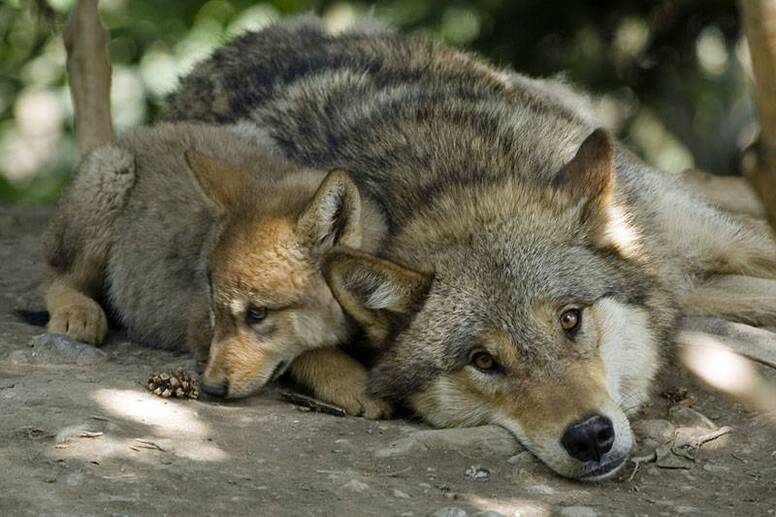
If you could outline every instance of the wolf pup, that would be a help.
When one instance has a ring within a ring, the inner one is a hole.
[[[759,324],[776,322],[776,241],[764,224],[736,220],[693,196],[675,178],[648,167],[589,121],[561,89],[494,68],[470,55],[421,39],[360,26],[333,36],[316,20],[304,19],[245,34],[220,49],[185,78],[171,101],[168,120],[191,119],[233,125],[302,166],[351,170],[362,194],[381,206],[386,215],[389,235],[376,256],[354,251],[334,252],[326,261],[325,274],[338,301],[386,350],[368,378],[371,394],[407,402],[430,423],[440,426],[502,425],[555,471],[570,478],[604,480],[622,467],[634,441],[627,417],[646,400],[660,361],[662,345],[670,342],[681,313],[713,314]]]
[[[188,345],[201,361],[210,355],[203,378],[203,389],[213,395],[229,397],[249,396],[291,366],[291,373],[323,399],[343,406],[351,413],[379,417],[384,404],[358,393],[359,378],[363,389],[365,368],[334,348],[349,335],[344,317],[320,273],[321,258],[335,245],[346,244],[369,249],[375,246],[382,223],[374,210],[361,206],[357,189],[347,173],[304,170],[267,156],[247,141],[220,128],[181,123],[137,130],[114,145],[97,148],[82,160],[50,226],[46,252],[49,276],[46,300],[51,317],[48,329],[96,345],[106,336],[106,315],[97,300],[103,300],[134,339],[168,349],[185,350]],[[298,355],[317,349],[293,362]]]

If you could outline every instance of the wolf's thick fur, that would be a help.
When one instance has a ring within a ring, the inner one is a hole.
[[[346,173],[306,170],[269,156],[252,142],[221,127],[178,122],[134,131],[114,145],[96,148],[81,161],[72,184],[64,192],[49,231],[46,256],[49,267],[48,309],[51,314],[50,329],[93,344],[101,342],[107,329],[105,314],[97,300],[102,300],[135,339],[169,349],[189,350],[189,346],[201,361],[210,356],[202,382],[224,396],[244,396],[256,391],[305,351],[322,348],[292,364],[291,373],[323,399],[342,405],[351,413],[377,417],[387,412],[386,404],[364,395],[366,369],[334,347],[346,340],[350,328],[319,271],[323,257],[337,242],[373,250],[384,232],[381,217],[372,207],[361,205],[357,190]],[[247,322],[246,315],[251,306],[269,309],[262,321]]]
[[[776,274],[776,247],[772,233],[729,217],[688,192],[677,179],[650,168],[595,128],[566,89],[499,70],[467,54],[422,39],[404,37],[372,27],[331,35],[316,20],[303,19],[242,36],[220,49],[185,78],[170,103],[168,119],[194,119],[229,125],[304,167],[350,169],[361,191],[383,209],[390,232],[379,258],[355,252],[336,253],[328,262],[327,275],[337,298],[374,339],[385,342],[387,350],[370,376],[371,392],[392,399],[405,399],[433,425],[448,426],[497,422],[511,430],[546,463],[563,475],[588,479],[607,477],[621,466],[633,442],[626,415],[645,401],[659,362],[661,344],[669,342],[682,309],[694,309],[758,323],[775,323],[776,309],[773,303],[740,308],[740,299],[729,304],[714,275],[726,274],[773,278]],[[592,417],[607,430],[598,437],[614,441],[587,453],[561,439]],[[695,306],[695,291],[713,298]]]
[[[698,291],[715,298],[687,308],[769,324],[776,317],[773,304],[750,305],[744,315],[738,302],[727,304],[712,275],[721,273],[771,277],[776,273],[776,245],[768,231],[741,224],[690,195],[676,179],[651,169],[598,132],[586,140],[593,128],[556,89],[491,68],[471,57],[420,39],[405,38],[386,32],[357,30],[332,37],[313,21],[300,21],[245,35],[221,49],[185,79],[171,102],[169,118],[193,118],[237,126],[279,154],[306,166],[352,169],[361,190],[385,210],[390,234],[379,259],[356,253],[341,253],[328,263],[328,277],[338,299],[375,339],[386,341],[389,348],[369,380],[374,394],[408,401],[427,419],[436,425],[469,425],[495,421],[509,428],[547,463],[564,475],[593,478],[614,472],[632,444],[625,413],[636,409],[645,399],[658,365],[659,345],[669,340],[682,305],[693,302]],[[594,413],[610,417],[617,437],[611,451],[596,461],[581,462],[563,451],[559,439],[570,425]],[[581,331],[572,339],[557,330],[557,316],[570,306],[582,310]],[[472,366],[472,357],[484,350],[499,364],[498,372],[484,372]]]

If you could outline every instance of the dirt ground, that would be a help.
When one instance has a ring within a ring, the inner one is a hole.
[[[647,458],[638,467],[631,461],[617,479],[601,484],[577,483],[558,478],[498,428],[429,432],[422,424],[405,420],[371,421],[302,411],[281,399],[282,386],[246,400],[230,403],[167,400],[150,395],[143,385],[150,372],[193,364],[188,358],[145,348],[114,335],[100,354],[59,349],[43,341],[32,341],[43,329],[21,321],[15,310],[42,311],[41,236],[51,209],[0,206],[0,515],[398,515],[403,516],[526,515],[776,515],[776,432],[761,415],[753,414],[701,387],[675,368],[669,368],[662,381],[653,402],[634,423],[641,440],[634,457]],[[681,447],[682,436],[695,445]]]

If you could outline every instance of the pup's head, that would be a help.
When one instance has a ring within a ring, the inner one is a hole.
[[[221,221],[221,230],[209,257],[208,274],[213,334],[207,366],[203,376],[203,389],[209,394],[231,398],[250,395],[281,374],[294,358],[307,350],[338,344],[346,337],[345,319],[320,272],[323,255],[338,244],[358,247],[361,241],[360,202],[358,191],[348,174],[342,171],[331,171],[322,182],[310,171],[291,173],[271,181],[257,181],[258,173],[233,167],[190,150],[186,157],[198,187]]]
[[[423,417],[437,426],[468,426],[495,422],[512,431],[521,442],[558,473],[576,479],[601,480],[618,471],[634,443],[626,414],[643,402],[658,365],[657,343],[673,322],[673,310],[651,267],[651,260],[639,249],[636,228],[613,228],[627,222],[613,216],[613,146],[605,132],[596,131],[582,144],[574,158],[556,175],[552,184],[541,188],[512,183],[481,187],[478,193],[439,200],[462,215],[449,223],[425,218],[399,239],[399,251],[414,264],[433,263],[433,271],[421,272],[396,263],[354,252],[336,251],[328,258],[324,272],[341,306],[365,326],[372,339],[383,340],[386,351],[371,374],[370,389],[377,395],[407,401]],[[412,255],[407,234],[441,236],[432,249],[427,247]]]

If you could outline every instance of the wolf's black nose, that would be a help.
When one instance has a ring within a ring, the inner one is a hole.
[[[613,424],[609,418],[601,415],[596,415],[571,425],[567,428],[561,440],[562,445],[571,456],[583,462],[591,460],[600,461],[602,455],[609,451],[614,443],[615,435]]]
[[[202,390],[209,395],[216,397],[223,398],[227,396],[229,385],[228,381],[216,382],[212,383],[207,381],[203,379],[202,384]]]

